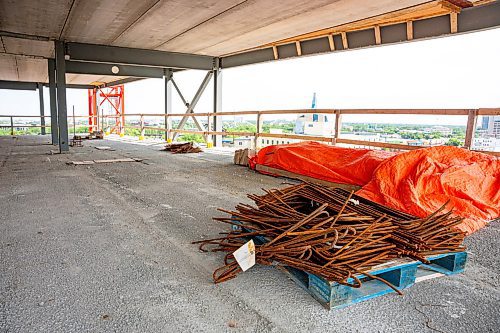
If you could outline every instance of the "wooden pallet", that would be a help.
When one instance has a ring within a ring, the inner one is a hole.
[[[328,310],[346,307],[364,301],[391,293],[396,292],[386,284],[380,281],[361,274],[355,276],[363,282],[360,288],[354,288],[337,283],[292,267],[278,265],[277,267],[306,291]],[[431,264],[427,264],[408,258],[402,258],[378,265],[366,272],[371,275],[379,277],[394,285],[399,290],[405,289],[419,282],[434,278],[460,273],[464,271],[467,259],[467,252],[457,252],[436,255],[425,257]],[[257,245],[266,243],[267,239],[262,236],[251,237]],[[242,230],[249,233],[253,230],[232,225],[233,230]]]
[[[279,269],[282,271],[317,300],[321,304],[328,310],[342,308],[367,300],[391,293],[396,293],[391,288],[381,281],[360,274],[356,276],[363,282],[361,288],[354,288],[342,285],[336,282],[328,281],[320,277],[291,267],[279,266]],[[441,276],[457,274],[463,271],[465,267],[467,256],[467,252],[460,252],[429,256],[427,259],[432,263],[427,265],[420,262],[409,259],[400,259],[377,266],[368,271],[371,275],[380,277],[394,285],[397,289],[402,290],[411,286],[418,282]]]
[[[260,172],[260,173],[277,177],[282,177],[304,181],[326,186],[334,188],[342,188],[349,191],[358,191],[361,187],[356,185],[348,184],[337,183],[319,179],[311,177],[290,172],[285,170],[279,169],[257,164],[256,167],[256,171]]]

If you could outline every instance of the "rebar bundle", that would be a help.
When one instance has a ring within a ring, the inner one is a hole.
[[[321,277],[327,280],[354,287],[361,287],[360,274],[377,279],[381,279],[368,273],[372,267],[402,256],[406,256],[426,262],[425,256],[438,253],[463,251],[464,234],[453,228],[461,219],[451,217],[451,212],[440,214],[444,207],[427,218],[421,219],[371,202],[346,191],[309,183],[304,183],[290,187],[266,191],[265,195],[247,195],[256,205],[238,204],[235,211],[219,210],[231,216],[214,218],[214,220],[233,225],[233,230],[222,237],[194,242],[200,244],[201,251],[207,251],[206,246],[213,245],[212,252],[222,251],[227,253],[224,260],[225,265],[214,271],[213,278],[216,283],[223,282],[235,277],[241,270],[232,253],[253,238],[256,242],[255,254],[257,263],[265,265],[282,265],[292,267]],[[383,280],[397,292],[396,288]]]

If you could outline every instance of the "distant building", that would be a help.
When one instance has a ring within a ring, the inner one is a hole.
[[[472,149],[476,150],[485,151],[496,151],[496,152],[500,151],[500,138],[488,137],[490,138],[474,138],[473,142]]]
[[[443,135],[444,136],[448,136],[452,134],[452,129],[447,127],[441,126],[432,126],[434,127],[426,128],[424,129],[424,133],[439,133]]]
[[[235,148],[239,149],[252,148],[252,143],[253,137],[245,136],[246,137],[242,137],[234,138],[234,140],[233,144]]]
[[[493,137],[498,138],[500,138],[500,116],[490,116],[488,117],[483,117],[483,129],[486,129],[486,134]],[[487,118],[487,121],[484,119]]]
[[[333,116],[329,115],[319,114],[299,114],[297,118],[294,130],[295,134],[311,135],[318,136],[331,136],[334,132],[334,126]]]
[[[491,117],[487,116],[483,116],[482,119],[481,129],[486,130],[488,129],[489,118]]]

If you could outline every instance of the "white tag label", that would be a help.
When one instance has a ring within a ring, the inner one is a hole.
[[[252,239],[250,241],[241,246],[240,248],[236,250],[233,254],[236,260],[243,271],[245,271],[255,265],[255,245]]]

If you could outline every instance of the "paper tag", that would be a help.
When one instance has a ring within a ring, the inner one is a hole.
[[[253,241],[254,240],[250,240],[235,251],[233,253],[234,256],[239,265],[243,271],[245,271],[255,265],[255,245]]]

